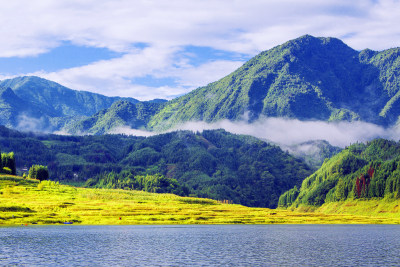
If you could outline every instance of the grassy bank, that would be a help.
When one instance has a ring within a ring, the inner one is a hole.
[[[263,224],[286,223],[290,224],[303,223],[331,224],[338,223],[400,223],[400,215],[390,216],[378,213],[373,216],[366,214],[347,215],[343,214],[330,214],[329,208],[316,212],[296,212],[285,210],[275,210],[259,208],[252,208],[231,204],[224,204],[217,201],[208,199],[190,198],[181,197],[169,194],[156,194],[139,191],[132,191],[100,189],[91,189],[68,186],[49,181],[40,182],[15,176],[4,176],[0,177],[0,225],[43,224],[61,224],[65,222],[72,222],[76,224],[212,224],[230,224],[234,223]]]

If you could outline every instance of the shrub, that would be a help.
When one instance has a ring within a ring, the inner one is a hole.
[[[2,173],[9,174],[11,175],[12,174],[12,170],[9,168],[8,167],[4,167],[2,170]]]

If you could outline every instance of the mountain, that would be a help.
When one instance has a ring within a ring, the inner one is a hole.
[[[398,200],[400,197],[400,142],[389,141],[384,139],[377,139],[365,144],[361,143],[354,144],[350,146],[324,163],[319,170],[305,179],[300,188],[295,187],[283,194],[279,200],[279,206],[284,207],[319,206],[325,203],[362,199],[366,200],[373,199]]]
[[[150,101],[133,103],[126,100],[119,100],[121,101],[114,102],[110,108],[102,110],[86,119],[81,120],[66,127],[64,130],[72,134],[104,134],[114,130],[118,130],[118,127],[128,127],[136,129],[144,129],[152,116],[158,112],[164,105],[165,101],[155,100],[157,101]]]
[[[349,121],[360,120],[387,126],[394,124],[399,120],[400,112],[400,47],[378,52],[370,50],[357,51],[351,48],[338,39],[334,38],[318,38],[306,35],[261,53],[250,60],[237,70],[220,80],[195,90],[188,94],[171,101],[157,114],[150,121],[148,127],[156,130],[169,128],[177,124],[187,121],[201,121],[212,122],[223,119],[236,120],[247,118],[251,122],[263,116],[274,117],[294,118],[302,120],[316,120],[331,121],[344,120]]]
[[[20,115],[23,114],[34,114],[32,117],[37,119],[43,116],[45,112],[39,105],[32,104],[17,96],[14,91],[9,88],[0,88],[0,125],[12,125],[20,127],[23,121]]]
[[[179,131],[148,137],[140,137],[116,135],[66,136],[23,133],[0,126],[0,147],[2,152],[14,151],[18,173],[24,168],[36,164],[47,165],[52,179],[73,183],[101,184],[101,179],[108,177],[110,173],[120,173],[125,170],[133,175],[163,175],[169,178],[176,179],[180,185],[187,187],[192,195],[197,196],[229,201],[249,206],[270,207],[276,207],[280,195],[294,186],[300,186],[302,180],[312,173],[311,169],[300,160],[283,151],[278,147],[249,136],[231,134],[222,130],[213,130],[196,133],[185,131]]]
[[[45,79],[33,76],[26,76],[5,80],[0,82],[0,87],[10,88],[14,91],[16,95],[25,100],[35,104],[40,105],[45,109],[53,116],[73,116],[77,115],[82,116],[88,116],[92,115],[100,110],[110,107],[116,100],[126,100],[135,103],[139,102],[138,100],[131,98],[113,97],[109,97],[99,94],[83,91],[78,91],[70,89],[59,84]]]
[[[52,81],[32,76],[20,77],[1,81],[0,86],[2,91],[7,90],[6,95],[1,96],[2,105],[0,107],[0,113],[13,113],[3,118],[1,123],[8,126],[21,129],[20,125],[32,118],[36,120],[37,125],[31,130],[44,131],[49,131],[58,130],[69,122],[81,119],[90,116],[99,111],[110,107],[115,101],[124,100],[134,103],[140,102],[134,98],[109,97],[102,95],[89,92],[72,90]],[[7,89],[11,89],[14,94],[12,97],[11,91]]]
[[[318,38],[306,35],[263,52],[253,58],[231,74],[215,82],[166,103],[161,100],[152,101],[155,106],[158,102],[159,107],[153,107],[148,103],[135,107],[124,104],[126,114],[133,113],[124,117],[116,116],[117,125],[125,123],[130,127],[158,131],[168,129],[178,124],[190,121],[198,121],[213,122],[224,119],[235,121],[244,120],[251,122],[263,117],[295,118],[300,120],[345,121],[361,120],[388,127],[400,122],[400,48],[394,48],[378,52],[370,50],[356,51],[337,38]],[[82,91],[75,91],[50,81],[36,77],[21,77],[0,82],[0,87],[12,89],[17,97],[23,100],[20,108],[14,108],[11,116],[11,106],[16,107],[15,102],[9,103],[4,97],[0,100],[4,109],[0,105],[0,113],[6,114],[1,122],[10,127],[16,127],[31,118],[35,118],[34,122],[47,131],[59,130],[67,125],[75,133],[81,131],[98,134],[106,132],[112,127],[113,108],[107,111],[115,101],[124,100],[138,105],[138,100],[131,98],[109,97]],[[140,109],[147,112],[145,118],[135,118]],[[71,124],[81,120],[72,127]]]

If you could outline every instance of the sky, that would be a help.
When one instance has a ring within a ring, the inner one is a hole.
[[[337,37],[353,48],[359,50],[367,48],[381,50],[400,46],[400,1],[394,0],[301,0],[161,0],[155,1],[147,0],[16,0],[10,1],[0,0],[0,80],[25,75],[34,75],[55,81],[72,89],[89,91],[111,96],[125,96],[145,100],[157,98],[171,99],[189,92],[196,88],[217,80],[232,72],[252,57],[263,51],[305,34],[321,37]]]

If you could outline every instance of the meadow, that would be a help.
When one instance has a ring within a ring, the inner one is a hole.
[[[128,225],[151,224],[376,224],[400,224],[400,212],[398,212],[398,203],[393,203],[383,206],[381,210],[376,209],[377,202],[354,203],[346,202],[323,206],[313,211],[304,209],[292,210],[257,208],[252,208],[234,204],[229,204],[214,200],[200,198],[182,197],[171,194],[159,194],[140,191],[115,189],[100,189],[82,188],[65,185],[52,181],[38,181],[10,175],[0,175],[0,225],[64,224],[65,222],[88,225]],[[360,207],[370,207],[375,212],[360,212]]]

